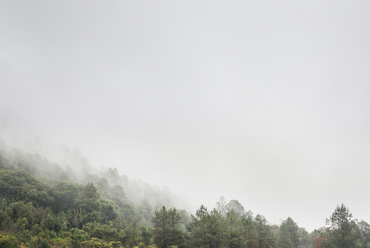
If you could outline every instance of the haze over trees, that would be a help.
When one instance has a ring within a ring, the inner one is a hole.
[[[127,177],[118,173],[117,169],[111,168],[101,174],[90,174],[85,170],[84,178],[74,177],[72,167],[63,168],[36,154],[25,154],[16,149],[11,151],[0,150],[0,247],[92,247],[118,248],[123,247],[156,247],[160,248],[177,247],[189,247],[209,248],[213,247],[246,248],[363,248],[370,246],[370,226],[366,221],[353,219],[352,214],[344,204],[337,206],[326,222],[326,226],[309,233],[289,217],[278,225],[269,223],[262,214],[255,215],[244,207],[237,199],[228,201],[222,196],[213,209],[202,205],[192,214],[171,205],[171,195],[167,195],[143,182],[130,182]],[[141,196],[136,196],[134,187]]]

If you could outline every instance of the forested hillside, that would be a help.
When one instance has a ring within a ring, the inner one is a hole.
[[[209,209],[203,205],[191,216],[184,210],[173,208],[170,197],[156,188],[144,183],[130,182],[127,177],[118,173],[117,169],[111,167],[101,175],[91,174],[87,170],[76,178],[75,171],[70,167],[63,168],[57,164],[51,162],[37,154],[24,154],[20,150],[15,149],[7,151],[0,150],[0,247],[108,247],[112,248],[127,247],[157,247],[161,248],[174,247],[252,247],[261,248],[276,247],[280,248],[339,247],[370,247],[370,225],[366,222],[352,219],[352,215],[344,205],[338,206],[327,221],[327,226],[309,233],[288,217],[279,225],[270,224],[262,215],[254,215],[251,211],[247,211],[237,200],[226,201],[222,196],[214,209]],[[132,197],[137,191],[140,197]]]

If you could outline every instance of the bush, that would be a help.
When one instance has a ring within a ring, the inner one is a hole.
[[[10,235],[0,235],[0,247],[13,248],[18,248],[20,247],[18,243],[16,238],[14,236]]]
[[[114,248],[120,248],[121,246],[121,242],[119,241],[112,241],[112,243],[111,241],[109,245],[113,247]]]
[[[41,248],[52,248],[52,247],[49,242],[45,239],[41,239],[43,240],[39,241],[38,247]]]

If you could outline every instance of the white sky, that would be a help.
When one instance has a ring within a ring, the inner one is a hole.
[[[184,195],[193,207],[202,203],[212,208],[220,196],[239,200],[245,208],[264,215],[270,222],[275,223],[290,216],[300,225],[311,231],[322,226],[338,204],[343,203],[351,209],[355,217],[370,222],[369,178],[370,166],[370,97],[370,1],[109,1],[9,1],[0,2],[0,109],[2,117],[1,131],[3,137],[21,135],[29,126],[38,131],[30,135],[43,135],[72,147],[78,145],[85,157],[98,166],[116,167],[130,178],[140,178],[152,184],[166,185],[176,194]]]

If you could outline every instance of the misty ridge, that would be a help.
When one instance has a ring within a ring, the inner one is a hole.
[[[370,226],[366,221],[354,219],[348,208],[343,205],[337,207],[324,226],[309,232],[289,217],[278,224],[271,223],[261,214],[255,214],[246,208],[236,199],[227,201],[222,195],[213,207],[201,204],[195,212],[189,209],[188,199],[172,193],[168,187],[153,186],[139,179],[132,180],[113,167],[95,166],[82,155],[81,149],[77,146],[73,149],[64,144],[58,144],[45,136],[41,137],[13,118],[8,118],[7,122],[3,121],[1,126],[0,153],[0,247],[20,247],[101,248],[140,247],[157,248],[228,247],[253,248],[286,248],[367,247],[370,242]],[[344,246],[332,245],[346,241]],[[130,164],[120,170],[130,170]],[[345,239],[337,238],[343,234]]]
[[[52,162],[46,157],[39,154],[27,152],[23,148],[8,146],[3,139],[0,143],[0,169],[13,170],[21,170],[39,178],[45,178],[82,184],[93,183],[102,198],[114,201],[122,206],[125,202],[137,207],[145,207],[152,214],[163,206],[170,208],[175,207],[179,208],[181,204],[178,196],[174,195],[167,187],[153,186],[139,179],[135,180],[131,180],[124,174],[119,174],[117,168],[97,168],[91,165],[88,159],[83,157],[78,147],[72,150],[65,146],[60,146],[60,151],[46,152],[60,159],[59,163]],[[44,149],[40,138],[36,137],[32,142],[26,142],[28,146],[33,146],[32,150],[37,150],[42,151],[48,149]]]
[[[153,186],[140,180],[131,180],[115,168],[95,168],[82,154],[78,147],[72,150],[64,145],[45,147],[40,138],[37,137],[23,143],[23,148],[8,145],[2,138],[0,142],[0,247],[68,247],[75,248],[84,247],[88,248],[151,247],[171,248],[176,247],[204,247],[283,248],[366,247],[370,242],[370,226],[366,221],[353,219],[349,209],[342,205],[337,207],[332,215],[327,221],[327,226],[316,229],[310,233],[289,217],[278,225],[270,223],[262,214],[255,215],[237,200],[226,201],[222,196],[212,209],[202,205],[193,213],[189,213],[182,207],[186,205],[185,200],[175,195],[166,187]],[[48,160],[47,155],[56,159],[57,163]],[[346,241],[344,246],[332,245]]]

